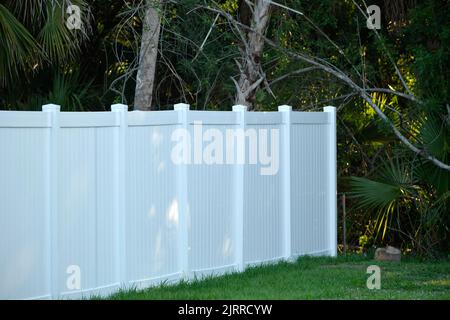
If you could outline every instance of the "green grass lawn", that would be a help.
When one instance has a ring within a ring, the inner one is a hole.
[[[135,290],[118,292],[109,299],[450,299],[450,259],[432,262],[422,262],[411,259],[405,259],[400,263],[388,262],[382,263],[360,256],[341,256],[337,258],[317,257],[319,258],[303,257],[294,263],[282,263],[267,266],[251,268],[240,274],[236,273],[214,278],[209,278],[189,283],[184,282],[174,285],[164,285],[140,291]],[[381,267],[381,290],[369,290],[366,286],[367,276],[367,266],[376,264]]]

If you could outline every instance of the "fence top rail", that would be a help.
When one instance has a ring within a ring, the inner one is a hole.
[[[294,124],[327,124],[331,123],[331,117],[329,113],[325,112],[292,112],[291,117],[291,123]]]
[[[65,128],[104,127],[116,127],[121,124],[115,112],[59,112],[60,123],[60,127]],[[46,128],[51,127],[51,115],[47,112],[25,111],[0,111],[0,128],[16,127],[21,128]],[[128,125],[132,127],[135,126],[150,126],[173,125],[180,124],[180,119],[178,115],[178,111],[170,110],[166,111],[132,111],[126,112]],[[194,124],[194,122],[200,122],[207,125],[237,125],[239,120],[237,112],[225,111],[206,111],[188,110],[187,115],[187,120],[188,124]],[[331,115],[327,112],[304,112],[292,111],[290,114],[290,120],[291,124],[331,124]],[[278,112],[245,112],[246,125],[277,125],[283,123],[283,112]]]
[[[115,114],[110,112],[60,112],[60,128],[74,128],[97,127],[115,127],[120,125]]]
[[[274,125],[281,124],[282,122],[282,113],[280,112],[247,112],[245,118],[246,116],[246,124],[251,125]]]
[[[51,127],[51,119],[49,114],[44,112],[24,111],[0,111],[0,128],[47,128]]]
[[[189,124],[194,124],[194,122],[200,122],[207,125],[215,125],[213,124],[222,125],[236,125],[238,120],[237,116],[235,112],[225,111],[194,111],[188,113],[187,120]]]
[[[128,121],[128,126],[152,126],[171,125],[180,124],[177,111],[161,111],[153,112],[155,111],[150,112],[142,111],[132,111],[127,113]]]

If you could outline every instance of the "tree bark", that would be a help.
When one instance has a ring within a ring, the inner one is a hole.
[[[136,82],[134,105],[134,110],[153,110],[156,108],[152,106],[152,101],[156,67],[158,53],[158,49],[160,29],[160,15],[161,1],[157,1],[147,0],[146,4],[147,8],[143,22],[141,43],[139,59],[139,63]]]
[[[234,103],[248,106],[250,110],[253,109],[257,91],[265,79],[265,76],[261,66],[264,44],[264,38],[263,36],[266,32],[269,24],[270,16],[270,3],[263,0],[257,0],[253,3],[248,0],[242,0],[240,3],[240,22],[246,25],[252,24],[249,27],[255,31],[242,30],[241,36],[243,43],[241,47],[242,59],[238,64],[240,71],[239,81],[235,82],[237,91]]]

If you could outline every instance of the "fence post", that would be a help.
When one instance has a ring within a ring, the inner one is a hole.
[[[189,237],[189,229],[190,221],[189,217],[188,194],[188,182],[187,178],[188,170],[187,163],[179,163],[177,166],[177,187],[178,201],[179,223],[179,237],[178,248],[180,265],[183,279],[188,280],[190,279],[190,273],[189,258],[190,254]],[[174,110],[178,112],[178,121],[183,129],[188,133],[188,121],[187,117],[190,106],[188,104],[180,103],[174,105]],[[187,145],[185,149],[187,151]]]
[[[113,192],[115,204],[114,203],[115,235],[116,233],[115,242],[116,253],[115,255],[116,277],[119,286],[124,286],[128,285],[126,271],[126,188],[126,175],[125,171],[126,165],[126,145],[128,122],[127,118],[128,106],[123,104],[113,104],[110,111],[116,113],[116,123],[119,126],[115,132],[114,139],[114,188]]]
[[[234,218],[235,240],[235,258],[238,272],[242,272],[245,268],[244,261],[244,189],[244,172],[245,164],[239,163],[239,152],[238,147],[239,143],[237,143],[236,150],[236,158],[234,183],[235,195],[235,206],[234,210],[235,214]],[[247,110],[247,106],[241,105],[234,105],[232,108],[233,112],[237,112],[237,118],[238,130],[243,130],[243,142],[245,146],[245,114]],[[237,140],[242,135],[236,134]]]
[[[329,106],[324,108],[324,112],[330,113],[330,122],[328,128],[328,145],[329,155],[328,164],[329,162],[328,171],[328,188],[327,192],[328,198],[328,203],[330,218],[329,216],[330,251],[331,256],[337,256],[337,176],[337,151],[336,128],[336,108]]]
[[[282,119],[283,123],[281,148],[282,166],[282,199],[283,221],[283,238],[284,258],[288,261],[292,258],[291,241],[291,179],[290,168],[291,162],[290,155],[291,145],[290,141],[291,129],[291,117],[292,107],[287,105],[278,106],[278,111],[282,113]]]
[[[58,283],[58,278],[59,274],[58,269],[58,234],[57,230],[58,216],[58,158],[59,130],[60,126],[59,121],[60,106],[53,104],[47,104],[42,106],[42,111],[50,114],[51,127],[50,134],[50,138],[48,150],[47,174],[47,200],[46,200],[48,209],[47,214],[47,221],[48,231],[47,236],[49,265],[48,272],[48,276],[50,283],[50,291],[52,299],[57,299],[59,294]]]

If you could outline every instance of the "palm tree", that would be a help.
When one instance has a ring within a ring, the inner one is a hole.
[[[13,0],[6,0],[0,6],[0,90],[4,91],[3,96],[20,97],[23,87],[17,86],[16,83],[29,84],[38,73],[45,69],[61,70],[62,75],[70,73],[70,62],[74,60],[80,51],[82,43],[88,37],[90,30],[90,16],[86,0],[23,0],[19,1]],[[80,9],[82,21],[81,28],[77,30],[70,30],[66,25],[66,21],[69,16],[66,9],[71,5],[77,5]]]

